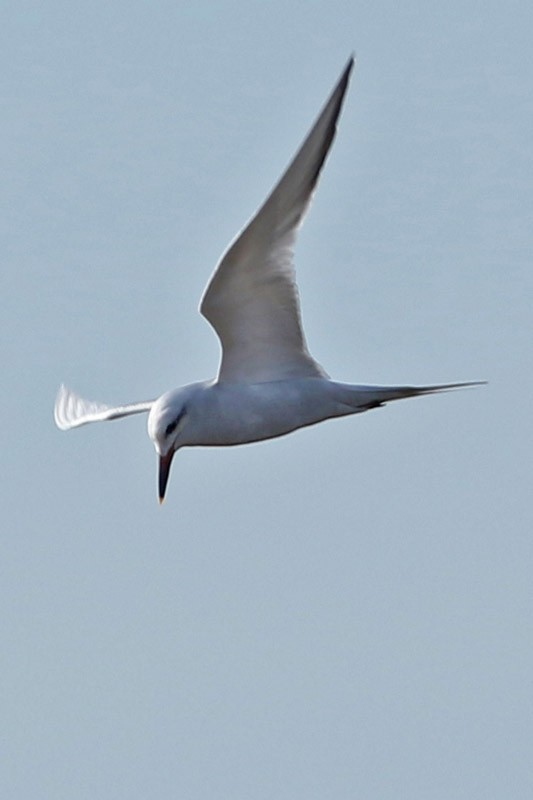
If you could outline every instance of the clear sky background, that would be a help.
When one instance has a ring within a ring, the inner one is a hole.
[[[241,2],[118,2],[9,2],[3,7],[0,37],[2,291],[1,336],[2,402],[0,601],[1,692],[0,795],[11,800],[173,800],[319,800],[447,800],[533,797],[533,714],[532,326],[533,8],[529,2]],[[488,379],[489,387],[398,404],[351,419],[333,421],[273,442],[232,449],[183,450],[176,456],[165,506],[156,500],[156,457],[141,417],[61,434],[54,426],[51,408],[61,380],[88,397],[112,403],[149,399],[177,385],[213,376],[218,363],[218,341],[196,308],[220,253],[277,181],[354,49],[359,57],[336,141],[296,251],[306,333],[314,356],[340,381],[394,384]]]

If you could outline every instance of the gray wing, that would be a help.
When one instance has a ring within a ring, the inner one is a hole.
[[[59,389],[54,409],[54,417],[56,425],[62,430],[66,430],[93,422],[112,420],[149,411],[155,401],[149,401],[113,407],[84,399],[63,385]]]
[[[218,380],[229,382],[263,382],[296,377],[325,376],[324,372],[308,352],[302,327],[298,292],[293,263],[293,250],[298,230],[312,198],[323,165],[334,138],[338,119],[354,62],[351,58],[319,117],[288,168],[263,205],[225,253],[209,283],[199,309],[214,328],[222,344],[222,356]]]

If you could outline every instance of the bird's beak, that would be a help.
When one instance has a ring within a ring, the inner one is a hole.
[[[165,455],[161,455],[159,462],[159,501],[161,505],[164,500],[166,488],[168,482],[172,460],[176,451],[172,449]]]

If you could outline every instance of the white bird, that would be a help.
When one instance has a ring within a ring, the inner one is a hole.
[[[62,385],[57,396],[54,415],[57,426],[64,430],[99,421],[111,420],[148,411],[148,432],[159,457],[159,501],[163,502],[173,456],[182,446],[230,446],[274,438],[330,418],[355,414],[382,406],[389,401],[475,385],[480,382],[457,383],[423,386],[373,386],[344,384],[332,381],[308,351],[301,322],[298,293],[293,262],[293,250],[298,230],[311,201],[320,173],[336,132],[336,126],[354,62],[351,57],[325,106],[293,160],[263,205],[225,252],[208,285],[201,302],[200,311],[216,331],[223,349],[217,379],[191,384],[168,392],[155,400],[113,407],[85,400]]]

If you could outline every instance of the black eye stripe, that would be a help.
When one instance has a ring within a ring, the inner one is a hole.
[[[174,432],[177,426],[178,420],[175,420],[168,425],[165,431],[165,436],[167,436]]]
[[[176,419],[169,423],[165,430],[165,436],[167,437],[175,431],[179,423],[185,412],[184,408],[177,417]]]

